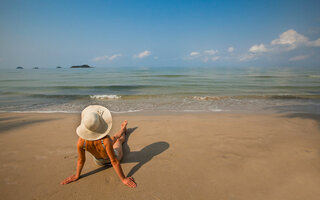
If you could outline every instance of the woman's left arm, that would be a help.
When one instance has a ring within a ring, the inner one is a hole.
[[[135,188],[136,186],[136,184],[133,178],[131,177],[125,177],[125,176],[121,167],[120,162],[116,157],[113,148],[112,143],[112,139],[109,137],[107,137],[107,138],[104,142],[108,156],[114,169],[116,173],[119,177],[122,182],[126,185],[132,188]]]

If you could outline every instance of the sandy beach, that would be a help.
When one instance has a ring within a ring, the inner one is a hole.
[[[80,114],[62,114],[0,113],[0,141],[1,147],[0,185],[1,199],[155,199],[318,199],[320,192],[320,159],[319,155],[320,147],[319,117],[314,115],[244,114],[157,114],[129,114],[113,115],[113,126],[111,135],[117,131],[121,123],[125,118],[129,122],[128,140],[124,147],[125,154],[122,164],[125,174],[134,177],[138,185],[137,189],[132,189],[123,185],[112,168],[96,167],[92,161],[91,156],[87,154],[87,161],[84,167],[81,179],[76,182],[63,186],[58,183],[75,172],[77,156],[76,147],[77,136],[74,131],[80,121]]]

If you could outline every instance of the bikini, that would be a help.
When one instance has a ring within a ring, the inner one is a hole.
[[[111,161],[110,161],[109,157],[105,158],[97,158],[92,155],[94,161],[97,165],[102,166],[107,165],[111,165]],[[115,149],[113,149],[116,157],[119,161],[119,154],[117,150]],[[106,149],[106,148],[103,142],[103,139],[100,140],[102,145],[104,149],[105,151]],[[83,149],[86,150],[86,142],[84,139]]]

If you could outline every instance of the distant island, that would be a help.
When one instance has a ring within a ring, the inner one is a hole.
[[[58,66],[55,68],[59,69],[62,67]]]
[[[88,65],[75,65],[77,66],[72,66],[69,68],[94,68]]]
[[[25,69],[23,67],[19,66],[15,69]]]
[[[33,69],[40,69],[38,67],[34,67]]]

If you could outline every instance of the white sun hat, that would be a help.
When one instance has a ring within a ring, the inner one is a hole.
[[[81,123],[78,127],[76,131],[78,136],[86,140],[90,140],[91,141],[100,139],[104,137],[110,132],[112,125],[112,117],[110,111],[106,108],[102,106],[98,105],[92,105],[88,106],[82,111],[81,116]]]

